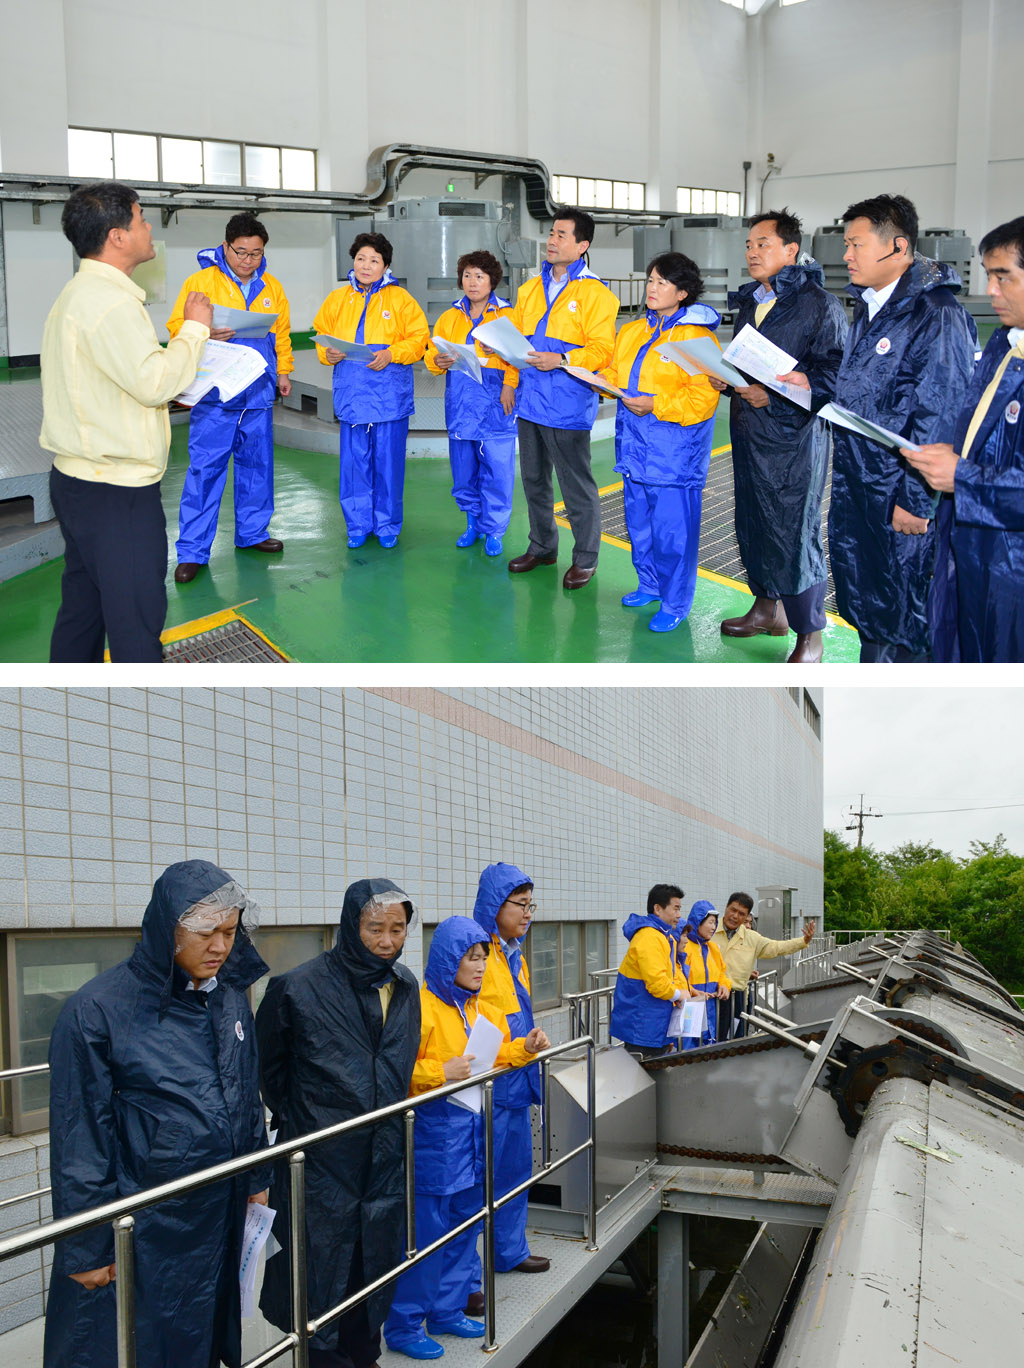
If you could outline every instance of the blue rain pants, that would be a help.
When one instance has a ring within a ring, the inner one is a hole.
[[[453,481],[452,494],[460,510],[475,519],[478,531],[485,535],[503,536],[507,530],[511,515],[515,474],[515,452],[516,436],[510,436],[480,439],[463,439],[449,436],[449,456]]]
[[[469,1294],[479,1286],[480,1268],[477,1245],[482,1223],[478,1223],[398,1278],[390,1311],[383,1327],[383,1334],[390,1348],[397,1348],[421,1338],[424,1317],[433,1322],[450,1322],[462,1316]],[[482,1185],[476,1184],[451,1194],[416,1193],[416,1245],[421,1250],[479,1210],[483,1203]]]
[[[652,486],[639,483],[623,474],[624,509],[633,563],[638,577],[640,590],[661,598],[662,611],[684,618],[688,615],[694,598],[697,575],[702,496],[702,489],[673,486]]]
[[[339,498],[349,536],[398,536],[402,530],[405,462],[409,417],[370,424],[340,422],[340,467]]]
[[[189,436],[189,463],[181,498],[176,554],[178,562],[208,564],[230,457],[234,460],[235,545],[241,548],[256,545],[267,538],[274,507],[273,486],[273,408],[231,409],[219,404],[197,405],[191,413]]]
[[[494,1187],[496,1196],[501,1196],[531,1176],[533,1152],[530,1106],[509,1108],[495,1104],[494,1109]],[[498,1272],[510,1272],[527,1258],[530,1253],[525,1234],[527,1215],[528,1193],[523,1193],[496,1212],[494,1220],[495,1244],[495,1267]]]

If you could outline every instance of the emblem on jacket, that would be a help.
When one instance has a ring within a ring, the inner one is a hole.
[[[1020,401],[1015,399],[1010,401],[1005,410],[1005,417],[1008,424],[1016,424],[1019,419],[1021,408]]]
[[[883,337],[877,344],[875,348],[876,354],[881,356],[887,354],[891,349],[892,344],[888,337]]]
[[[263,306],[269,309],[271,306],[271,301],[269,297],[265,297],[263,301]]]
[[[235,1032],[239,1042],[244,1041],[244,1031],[240,1021],[236,1020],[235,1027]]]
[[[577,311],[578,301],[574,300],[568,301],[568,309],[571,313]]]
[[[382,310],[382,318],[386,319],[390,319],[391,315],[390,310]]]

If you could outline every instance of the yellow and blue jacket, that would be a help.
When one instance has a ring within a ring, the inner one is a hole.
[[[652,414],[637,416],[620,403],[616,415],[616,470],[641,484],[702,489],[706,481],[719,395],[705,375],[691,376],[655,349],[663,342],[713,336],[722,317],[711,307],[699,303],[682,307],[666,320],[649,310],[645,317],[625,324],[617,335],[613,357],[604,374],[619,388],[631,395],[652,395],[655,402]]]
[[[424,312],[412,296],[396,283],[389,267],[381,280],[366,288],[359,285],[352,270],[348,282],[329,294],[314,319],[314,331],[346,341],[362,343],[376,351],[390,349],[393,362],[381,371],[370,371],[362,361],[348,357],[333,367],[333,391],[336,416],[343,422],[365,424],[398,420],[414,413],[413,363],[421,359],[429,341],[429,330]],[[317,344],[318,358],[327,365],[325,349]]]
[[[450,436],[466,440],[483,440],[516,434],[517,414],[505,415],[500,403],[500,393],[509,372],[515,381],[516,371],[495,354],[486,356],[474,338],[475,350],[483,368],[482,385],[462,372],[452,369],[446,372],[445,404],[446,426]],[[452,342],[466,344],[473,338],[475,326],[471,317],[469,299],[465,296],[438,317],[434,334]],[[511,317],[510,303],[492,293],[479,322],[489,322],[501,317]],[[427,369],[435,374],[445,373],[437,364],[437,349],[432,341],[428,344],[424,359]]]
[[[651,1047],[663,1046],[666,1042],[667,1031],[676,992],[686,992],[687,984],[677,957],[677,943],[671,928],[657,916],[633,914],[627,920],[622,931],[630,944],[620,966],[616,980],[610,1022],[610,1035],[627,1043]]]
[[[580,259],[567,268],[568,280],[549,305],[547,292],[553,268],[545,261],[540,275],[525,282],[519,290],[511,317],[514,324],[533,343],[534,349],[568,355],[568,363],[594,372],[605,369],[612,357],[615,339],[615,321],[619,306],[616,296]],[[543,372],[528,366],[520,375],[519,416],[542,425],[571,430],[590,430],[597,414],[598,394],[592,387],[558,370]],[[514,371],[506,379],[513,384]]]
[[[278,314],[276,323],[265,339],[237,338],[230,339],[231,344],[250,347],[260,353],[268,363],[267,371],[231,401],[223,402],[215,390],[200,400],[196,407],[218,404],[232,410],[272,407],[276,396],[276,377],[280,374],[290,374],[294,369],[290,332],[290,312],[287,298],[280,283],[266,271],[265,257],[251,279],[248,299],[228,264],[221,243],[216,249],[204,249],[196,255],[202,269],[185,280],[166,325],[171,338],[177,336],[184,320],[183,312],[186,299],[190,291],[202,291],[216,304],[257,313]]]
[[[421,1038],[410,1086],[410,1096],[417,1096],[445,1085],[444,1063],[465,1052],[468,1037],[479,1013],[502,1030],[504,1039],[497,1056],[496,1067],[519,1068],[531,1059],[522,1038],[512,1040],[506,1017],[454,983],[461,958],[471,946],[487,941],[479,926],[469,918],[455,916],[440,923],[434,932],[421,991]],[[416,1108],[415,1132],[415,1186],[418,1191],[446,1195],[470,1187],[482,1180],[483,1148],[482,1116],[446,1098]]]
[[[524,1037],[534,1026],[529,973],[521,942],[513,941],[504,946],[497,928],[497,915],[505,899],[517,888],[532,885],[532,880],[519,867],[503,862],[487,865],[481,874],[473,912],[474,919],[489,937],[491,949],[480,994],[481,1002],[506,1017],[513,1037]],[[495,1081],[494,1092],[495,1103],[508,1108],[521,1108],[542,1101],[538,1065],[508,1075]]]

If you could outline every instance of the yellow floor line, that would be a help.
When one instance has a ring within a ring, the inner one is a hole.
[[[247,617],[237,610],[256,600],[248,600],[234,608],[228,608],[165,630],[160,637],[162,645],[172,644],[185,639],[201,635],[232,622],[239,621],[262,640],[284,660],[290,662],[292,658],[288,655]],[[105,651],[104,658],[106,664],[110,662],[109,651]]]

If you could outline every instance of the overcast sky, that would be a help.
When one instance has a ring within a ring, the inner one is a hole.
[[[884,816],[865,819],[864,841],[883,851],[908,841],[928,842],[957,856],[967,855],[970,839],[990,840],[1002,831],[1013,853],[1024,854],[1024,688],[876,688],[826,688],[824,716],[824,826],[838,830],[851,845],[856,843],[857,833],[844,831],[849,810],[858,806],[862,791],[865,806]],[[1016,803],[1017,807],[939,814],[933,810]],[[897,815],[924,810],[933,815]]]

